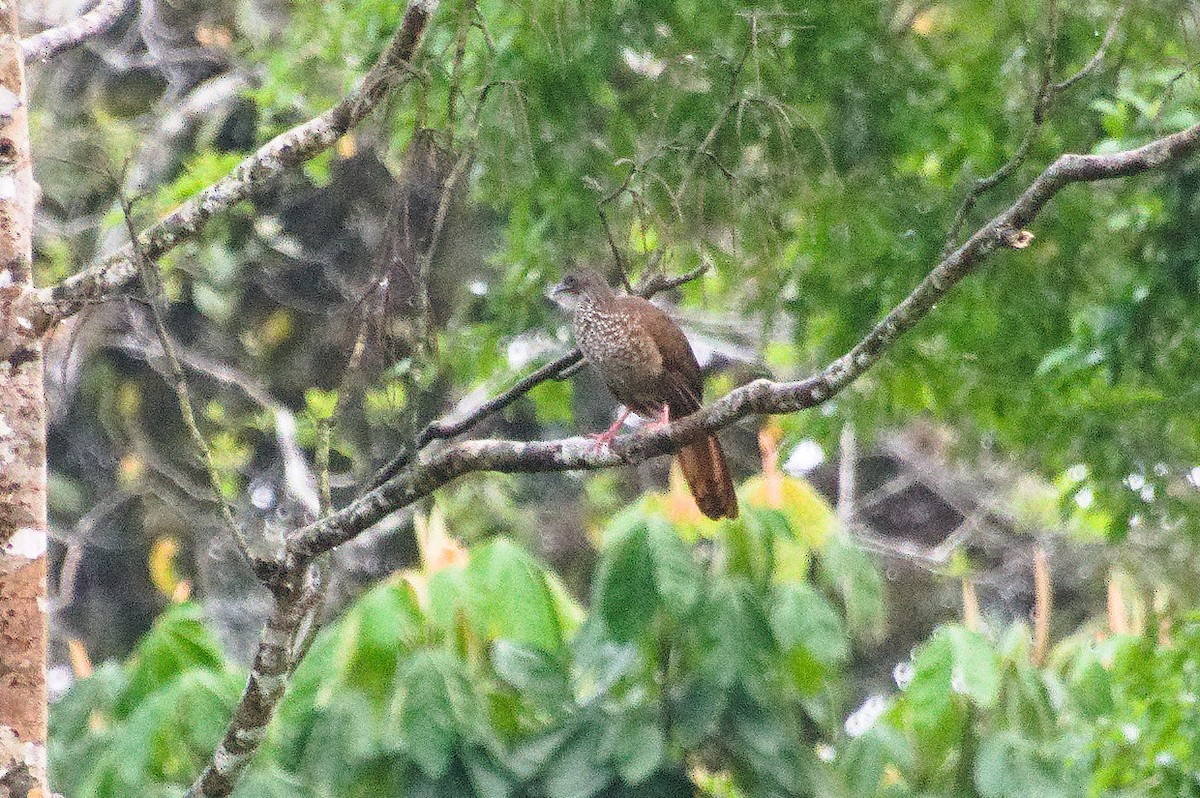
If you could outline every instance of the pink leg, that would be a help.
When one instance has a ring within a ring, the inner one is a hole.
[[[587,437],[593,441],[593,447],[597,449],[608,446],[617,435],[625,421],[632,411],[626,407],[614,424],[603,433],[588,433]]]
[[[670,423],[669,410],[669,406],[664,404],[658,417],[647,424],[649,430],[658,429],[669,424]]]

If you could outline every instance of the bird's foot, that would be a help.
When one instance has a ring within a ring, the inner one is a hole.
[[[611,428],[603,433],[587,433],[586,436],[592,443],[592,449],[596,451],[607,448],[616,437],[616,431]]]
[[[656,431],[670,424],[669,407],[665,404],[662,408],[658,417],[647,422],[646,426],[647,430]]]
[[[589,433],[585,436],[592,441],[593,449],[597,450],[608,447],[616,437],[625,421],[631,411],[626,408],[614,423],[604,433]]]

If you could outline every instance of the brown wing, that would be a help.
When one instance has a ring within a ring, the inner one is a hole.
[[[665,312],[643,299],[631,297],[625,299],[627,311],[637,318],[642,328],[654,340],[662,359],[662,374],[648,385],[639,387],[637,398],[643,406],[631,406],[641,416],[657,414],[664,403],[668,406],[671,418],[678,418],[695,412],[702,404],[703,380],[700,367],[682,330]],[[677,458],[685,478],[701,512],[709,518],[738,517],[738,503],[733,483],[720,443],[714,435],[685,446],[678,454]]]
[[[669,408],[671,418],[677,418],[694,412],[701,407],[703,392],[703,380],[701,370],[684,333],[666,312],[646,300],[636,297],[622,298],[627,302],[629,311],[635,314],[641,324],[654,341],[662,357],[663,371],[660,379],[647,391],[657,408],[644,408],[657,413],[665,403]]]

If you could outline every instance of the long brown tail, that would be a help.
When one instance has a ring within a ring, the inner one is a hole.
[[[678,463],[701,512],[712,520],[723,517],[736,518],[738,514],[738,505],[733,483],[720,443],[714,435],[689,445],[681,450],[677,456]]]

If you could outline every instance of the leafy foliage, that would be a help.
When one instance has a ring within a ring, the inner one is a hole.
[[[945,625],[915,651],[900,690],[868,697],[853,713],[848,668],[852,649],[872,641],[849,632],[846,607],[856,599],[879,610],[870,565],[844,566],[852,547],[837,530],[811,551],[785,513],[753,502],[739,521],[708,525],[712,554],[702,563],[661,513],[635,506],[608,525],[588,615],[556,596],[555,579],[514,543],[501,539],[473,548],[466,563],[399,575],[370,591],[320,635],[298,671],[265,744],[238,794],[547,796],[551,798],[676,795],[700,789],[723,795],[786,796],[1050,795],[1140,795],[1151,785],[1172,785],[1164,795],[1191,790],[1199,734],[1200,619],[1185,618],[1164,641],[1123,635],[1098,641],[1083,633],[1062,643],[1044,668],[1030,665],[1029,631],[1019,624],[997,638],[956,625]],[[224,664],[191,604],[166,613],[126,665],[108,664],[54,705],[52,759],[64,791],[79,798],[127,794],[178,795],[222,731],[242,678]],[[807,548],[812,571],[779,570],[769,551],[782,544]]]

